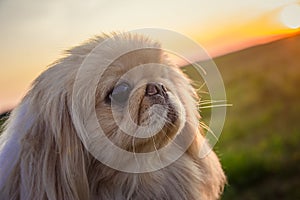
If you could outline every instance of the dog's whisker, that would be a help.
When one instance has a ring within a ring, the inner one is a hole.
[[[160,164],[163,169],[163,164],[161,160],[161,158],[158,151],[155,140],[153,136],[151,136],[153,143],[155,151],[160,163]]]
[[[213,108],[220,107],[230,107],[234,105],[232,104],[218,104],[216,105],[202,106],[198,106],[199,109]]]
[[[132,149],[135,161],[137,165],[138,169],[140,169],[140,167],[137,157],[135,149],[135,138],[137,134],[137,132],[136,132],[133,137],[132,140]]]
[[[226,100],[213,100],[209,99],[211,100],[201,100],[196,103],[199,105],[204,105],[218,103],[224,103],[228,101]]]
[[[194,87],[198,89],[195,89],[197,93],[198,92],[201,91],[206,84],[205,82],[202,83],[198,81],[193,81],[196,82],[192,85],[196,86]],[[199,86],[197,85],[202,84]]]
[[[200,89],[199,90],[203,88],[206,84],[206,82],[203,82],[201,86],[198,88],[196,89]]]
[[[208,95],[209,93],[209,92],[201,90],[197,91],[198,94],[204,94]]]
[[[199,123],[201,127],[208,131],[210,134],[211,132],[211,134],[214,138],[218,140],[218,138],[213,131],[212,129],[211,131],[211,128],[203,122],[201,122]]]
[[[197,79],[193,79],[192,81],[191,79],[191,85],[195,86],[194,85],[196,84],[196,86],[199,85],[204,84],[205,85],[206,84],[204,80],[200,80],[198,81]]]

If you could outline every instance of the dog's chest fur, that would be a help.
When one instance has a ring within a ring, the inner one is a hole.
[[[201,199],[201,172],[194,162],[186,155],[181,158],[171,165],[158,171],[140,174],[135,174],[119,172],[109,169],[105,169],[105,174],[112,175],[109,177],[100,175],[101,179],[99,179],[97,185],[92,186],[91,190],[92,194],[92,200],[130,200],[158,200],[197,200]],[[108,173],[106,170],[112,170]],[[95,181],[95,176],[92,180]]]

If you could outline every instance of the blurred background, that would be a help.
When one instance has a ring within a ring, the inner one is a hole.
[[[300,0],[230,0],[224,1],[212,0],[208,1],[196,0],[175,1],[167,0],[162,1],[156,0],[149,1],[135,0],[128,1],[88,0],[40,1],[0,0],[0,61],[0,111],[1,115],[0,126],[7,117],[6,112],[14,108],[28,90],[32,81],[55,60],[63,56],[63,51],[101,32],[122,31],[150,27],[174,30],[187,36],[203,46],[214,60],[224,80],[227,96],[227,102],[233,105],[227,108],[228,113],[222,135],[215,147],[228,177],[228,184],[222,199],[300,199],[300,118]],[[203,109],[201,113],[205,122],[209,117],[210,109]],[[191,74],[190,66],[182,66],[187,74]],[[199,95],[205,100],[210,98],[202,91]],[[186,48],[184,44],[173,42],[180,48]],[[193,56],[198,54],[187,49]]]

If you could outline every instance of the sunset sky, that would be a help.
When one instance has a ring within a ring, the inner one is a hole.
[[[28,1],[16,0],[0,0],[0,57],[1,61],[0,72],[0,113],[16,105],[29,88],[31,82],[54,61],[62,56],[63,51],[101,32],[120,31],[126,31],[141,28],[147,28],[151,27],[169,29],[183,34],[199,43],[213,56],[217,56],[258,44],[267,42],[299,32],[300,22],[300,0],[228,0],[224,1],[216,0],[186,0],[182,1],[168,0],[129,0],[125,1],[107,0],[90,0],[84,1],[76,0]]]

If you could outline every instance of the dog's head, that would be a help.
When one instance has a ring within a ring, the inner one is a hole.
[[[96,42],[91,51],[85,57],[78,69],[75,77],[70,89],[72,94],[71,102],[72,106],[72,116],[77,129],[77,133],[85,145],[87,149],[93,152],[93,155],[103,157],[103,151],[114,151],[106,143],[105,138],[118,147],[126,151],[136,153],[144,153],[156,151],[164,147],[173,142],[176,137],[185,129],[190,128],[188,136],[184,136],[185,143],[186,147],[181,147],[187,150],[187,145],[191,145],[193,137],[197,134],[199,116],[196,104],[196,95],[189,81],[180,70],[180,69],[171,63],[162,49],[159,44],[139,35],[122,34],[109,37],[100,42]],[[179,146],[180,141],[174,142]],[[73,53],[80,50],[74,49]],[[85,127],[81,127],[84,123]]]

